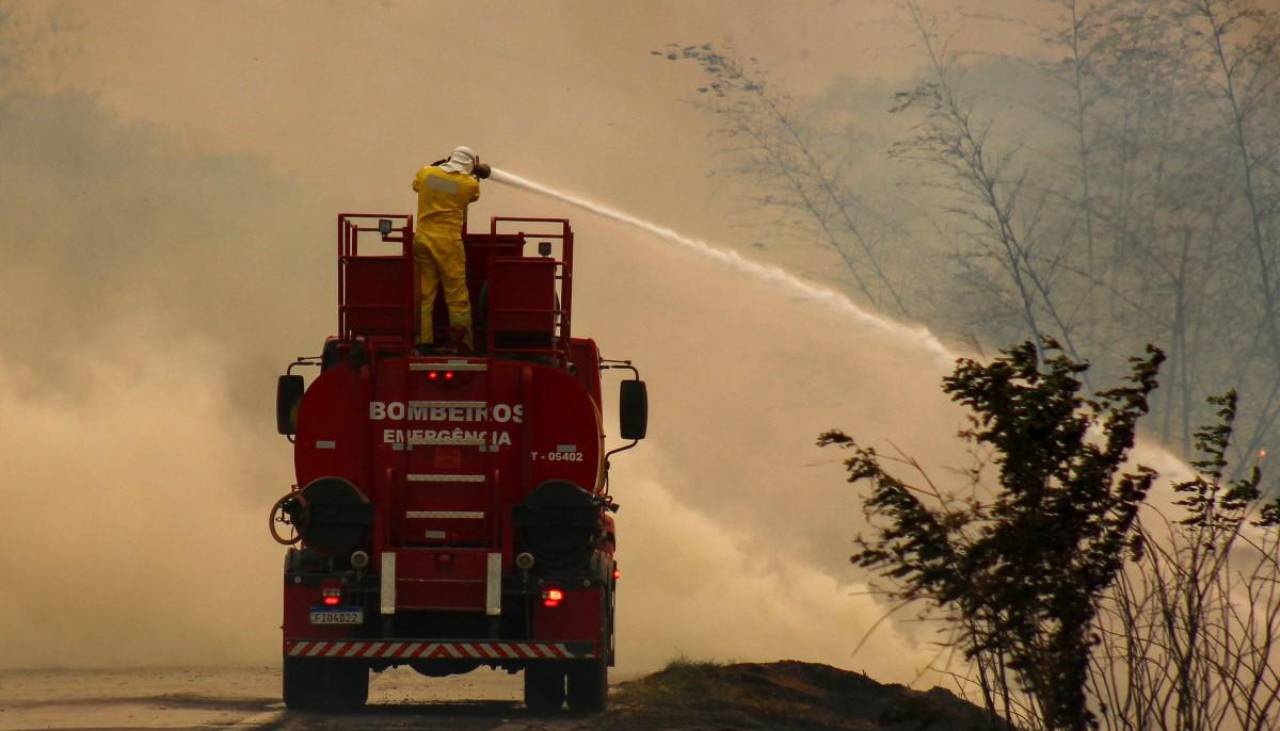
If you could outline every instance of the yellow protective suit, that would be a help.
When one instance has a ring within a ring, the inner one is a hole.
[[[466,207],[479,198],[479,182],[468,173],[447,171],[437,166],[425,166],[417,172],[412,186],[417,195],[417,222],[414,240],[414,255],[421,297],[419,344],[433,343],[433,312],[437,289],[442,287],[449,314],[451,328],[455,333],[460,332],[467,349],[474,349],[470,301],[466,279],[465,253],[462,238]]]

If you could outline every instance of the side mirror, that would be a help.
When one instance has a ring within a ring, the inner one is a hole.
[[[276,402],[277,432],[283,435],[291,435],[296,434],[298,409],[302,400],[305,388],[304,378],[300,375],[281,375],[278,380]]]
[[[393,231],[393,221],[389,219],[379,219],[378,225],[380,234],[384,237],[388,236]]]
[[[647,429],[647,392],[645,382],[640,380],[627,380],[621,382],[619,415],[620,423],[620,434],[623,439],[630,440],[639,440],[645,438]]]

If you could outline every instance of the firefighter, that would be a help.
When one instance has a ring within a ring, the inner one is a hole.
[[[412,186],[417,195],[417,223],[414,241],[414,255],[420,294],[420,324],[418,344],[423,351],[433,347],[433,309],[437,290],[442,287],[449,314],[451,345],[461,352],[468,352],[474,349],[470,300],[466,279],[465,253],[462,238],[466,210],[469,204],[479,198],[479,181],[476,175],[477,156],[469,147],[461,146],[455,149],[447,160],[422,167],[415,175]]]

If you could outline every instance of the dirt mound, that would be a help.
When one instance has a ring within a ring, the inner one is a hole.
[[[731,729],[827,729],[845,731],[883,730],[976,731],[993,728],[984,711],[941,688],[921,692],[898,685],[883,685],[864,675],[817,664],[792,661],[722,665],[679,661],[648,677],[622,685],[610,701],[610,711],[589,726],[598,729],[668,729],[672,731],[727,731]]]

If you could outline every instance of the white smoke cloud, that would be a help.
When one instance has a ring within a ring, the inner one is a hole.
[[[81,388],[62,398],[33,397],[27,386],[40,376],[0,364],[10,377],[0,381],[0,442],[4,449],[5,550],[0,553],[0,626],[3,630],[2,666],[93,666],[123,664],[212,664],[268,661],[276,644],[273,606],[279,583],[277,552],[265,538],[265,507],[246,500],[246,483],[254,483],[266,501],[274,479],[277,492],[287,489],[288,474],[276,474],[261,458],[261,447],[240,435],[239,420],[227,402],[226,367],[213,343],[194,341],[171,347],[165,359],[138,356],[109,361],[85,358],[74,371]]]
[[[766,661],[797,658],[852,669],[872,669],[880,680],[909,683],[935,660],[929,648],[898,630],[892,622],[873,628],[888,609],[860,582],[839,579],[805,562],[774,553],[763,536],[731,532],[708,516],[690,509],[656,482],[640,480],[628,485],[626,507],[619,517],[629,530],[620,534],[619,643],[619,670],[624,673],[649,672],[678,656],[744,661]],[[867,643],[854,655],[853,648],[869,632]]]

